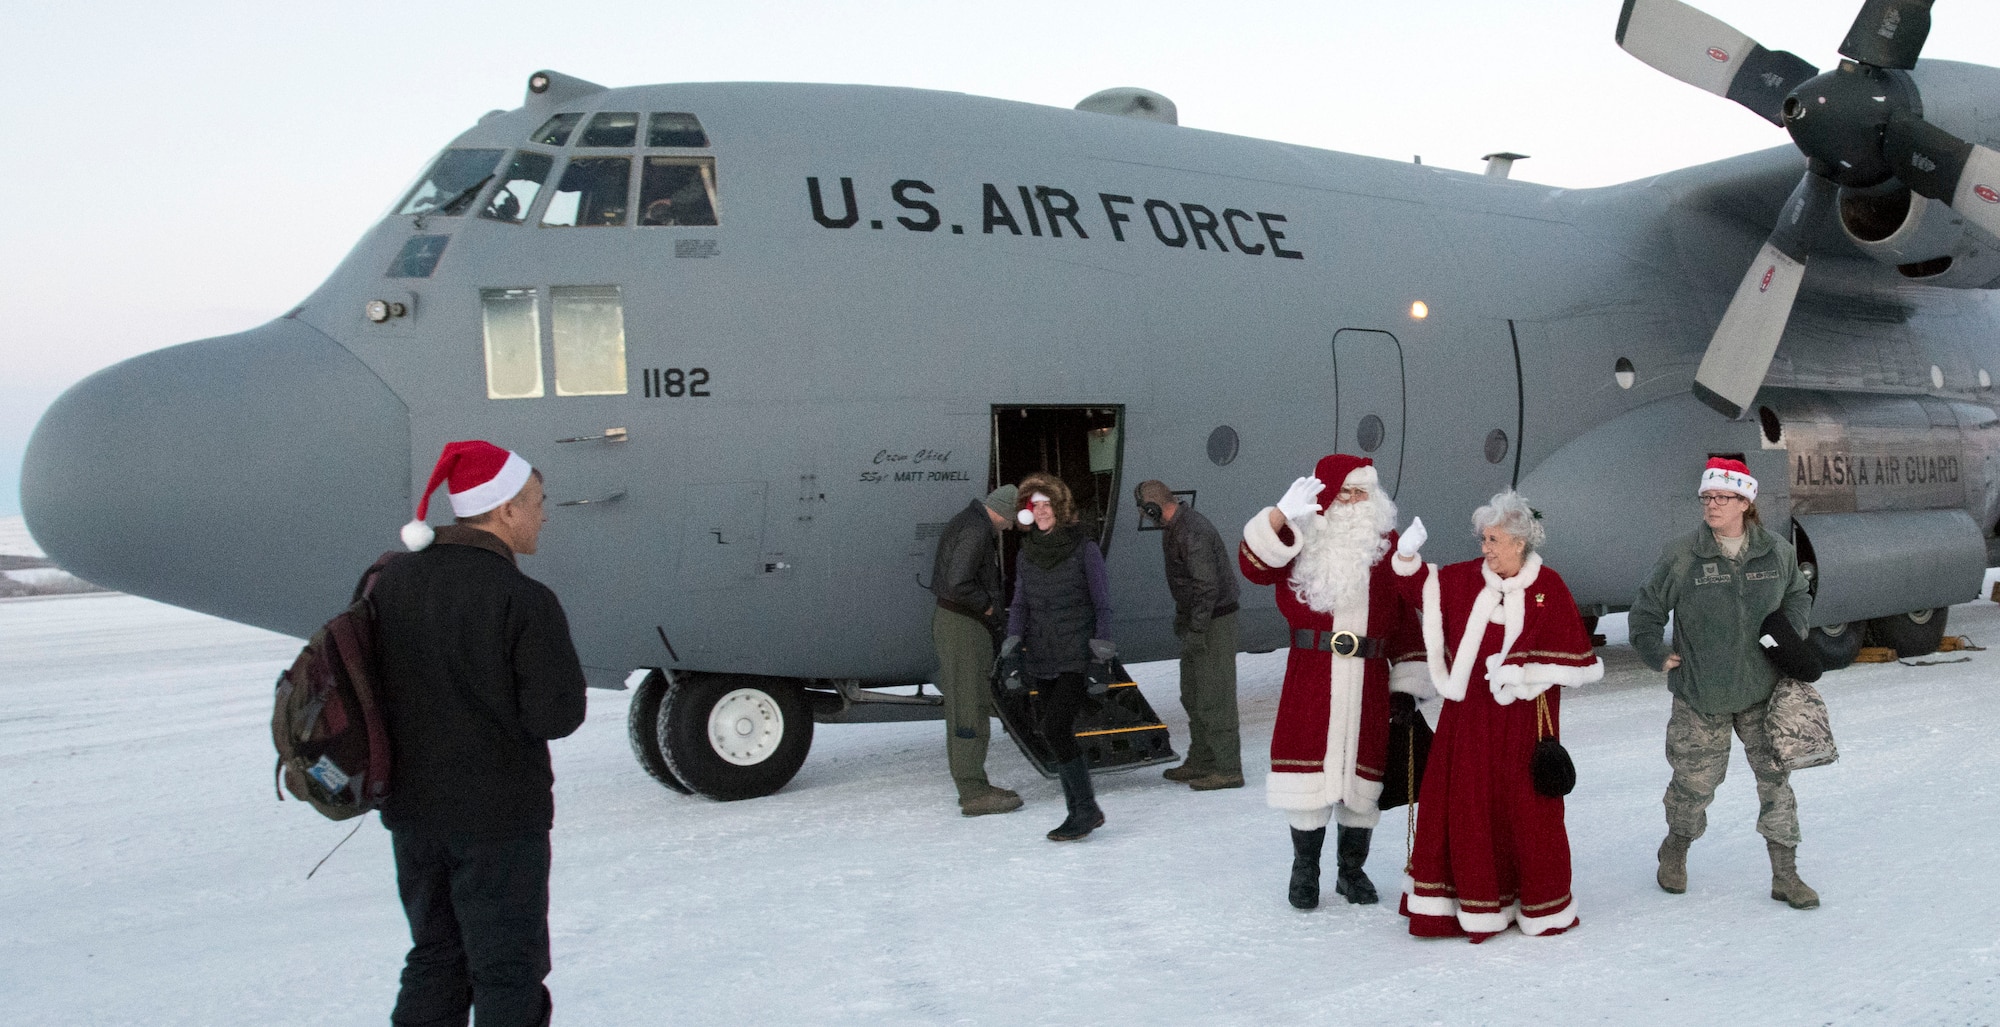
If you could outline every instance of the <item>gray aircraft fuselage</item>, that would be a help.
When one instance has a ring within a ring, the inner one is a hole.
[[[360,569],[391,547],[443,442],[482,437],[520,452],[546,474],[553,517],[526,569],[562,596],[583,658],[601,684],[647,665],[818,681],[923,682],[933,673],[928,582],[936,528],[990,488],[998,408],[1070,406],[1117,412],[1117,468],[1104,499],[1116,636],[1129,660],[1161,659],[1175,650],[1157,542],[1137,529],[1131,483],[1159,477],[1230,534],[1327,452],[1368,452],[1402,511],[1432,525],[1431,560],[1475,556],[1469,513],[1496,492],[1517,485],[1546,516],[1548,556],[1589,613],[1623,608],[1665,540],[1698,524],[1694,482],[1709,453],[1741,453],[1761,480],[1766,523],[1822,523],[1864,556],[1822,554],[1821,624],[1946,605],[1975,591],[2000,505],[2000,442],[1990,374],[2000,371],[2000,306],[1990,292],[1913,283],[1830,237],[1820,251],[1760,401],[1770,415],[1729,422],[1694,401],[1688,389],[1708,336],[1804,162],[1790,146],[1602,189],[1566,190],[1087,112],[903,88],[706,83],[579,91],[565,86],[484,118],[450,146],[553,157],[544,204],[570,159],[667,153],[713,158],[717,224],[542,228],[537,204],[519,225],[478,216],[491,184],[461,214],[387,215],[298,309],[255,331],[153,352],[97,373],[59,399],[36,432],[24,469],[23,504],[34,536],[71,571],[105,585],[299,636],[340,608]],[[623,329],[624,393],[559,396],[551,361],[558,289],[614,286]],[[528,137],[555,113],[692,112],[709,134],[705,148],[537,146]],[[493,289],[534,300],[543,396],[491,399],[483,327]],[[1245,647],[1276,647],[1283,628],[1269,593],[1246,593]],[[1210,437],[1226,425],[1239,441],[1230,460],[1211,459]],[[404,311],[377,323],[365,311],[377,299]]]

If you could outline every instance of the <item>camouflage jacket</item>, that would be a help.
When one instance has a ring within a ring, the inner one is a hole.
[[[1628,620],[1631,642],[1645,664],[1660,670],[1670,652],[1680,654],[1681,665],[1668,673],[1669,690],[1696,710],[1711,715],[1737,712],[1768,700],[1778,676],[1757,642],[1763,617],[1779,609],[1803,636],[1810,607],[1809,589],[1791,544],[1757,524],[1750,524],[1739,560],[1728,559],[1706,525],[1668,545],[1635,599]],[[1668,613],[1673,615],[1675,630],[1671,650],[1663,639]]]

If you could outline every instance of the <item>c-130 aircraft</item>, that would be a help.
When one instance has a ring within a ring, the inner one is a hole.
[[[630,717],[640,762],[673,789],[728,800],[775,792],[803,763],[815,723],[936,717],[929,629],[929,559],[941,524],[990,486],[1048,469],[1070,483],[1108,557],[1120,644],[1128,660],[1163,659],[1176,650],[1157,556],[1121,499],[1137,477],[1165,479],[1224,528],[1244,521],[1326,451],[1371,455],[1403,513],[1450,526],[1497,490],[1518,486],[1545,513],[1549,552],[1589,617],[1624,608],[1664,540],[1699,522],[1690,482],[1709,454],[1740,455],[1760,480],[1764,521],[1793,538],[1816,583],[1812,639],[1836,666],[1852,660],[1867,633],[1909,655],[1936,649],[1949,605],[1972,597],[2000,547],[2000,423],[1991,379],[2000,357],[2000,68],[1920,60],[1931,0],[1866,0],[1833,72],[1765,47],[1677,0],[1624,0],[1615,37],[1635,57],[1786,127],[1794,144],[1612,187],[1574,191],[1476,175],[1182,128],[1164,96],[1110,89],[1070,110],[893,87],[691,83],[612,89],[546,70],[532,75],[521,108],[489,114],[457,138],[305,303],[259,329],[152,352],[96,373],[59,398],[36,429],[23,468],[22,504],[33,535],[67,569],[108,586],[298,636],[344,605],[358,571],[394,540],[442,442],[482,436],[519,451],[546,474],[555,519],[530,570],[561,594],[594,684],[638,683]],[[1286,642],[1270,597],[1248,597],[1241,638],[1255,652]],[[1450,561],[1475,554],[1471,534],[1437,530],[1427,555]]]

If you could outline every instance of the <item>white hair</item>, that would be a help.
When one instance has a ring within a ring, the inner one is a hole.
[[[1475,532],[1482,534],[1488,527],[1495,527],[1525,544],[1524,553],[1532,552],[1545,542],[1546,534],[1538,514],[1519,493],[1511,490],[1494,495],[1488,504],[1475,511],[1472,517]]]
[[[1368,490],[1368,500],[1352,503],[1333,503],[1325,513],[1309,515],[1301,522],[1302,550],[1294,562],[1289,584],[1297,598],[1311,609],[1332,613],[1338,606],[1358,602],[1365,596],[1372,567],[1389,549],[1387,534],[1395,524],[1396,510],[1393,502],[1377,488]]]

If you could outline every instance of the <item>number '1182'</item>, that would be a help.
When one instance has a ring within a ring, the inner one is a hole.
[[[705,368],[655,368],[642,370],[644,396],[648,398],[675,398],[688,397],[705,398],[711,396],[708,386],[710,381],[710,372]]]

